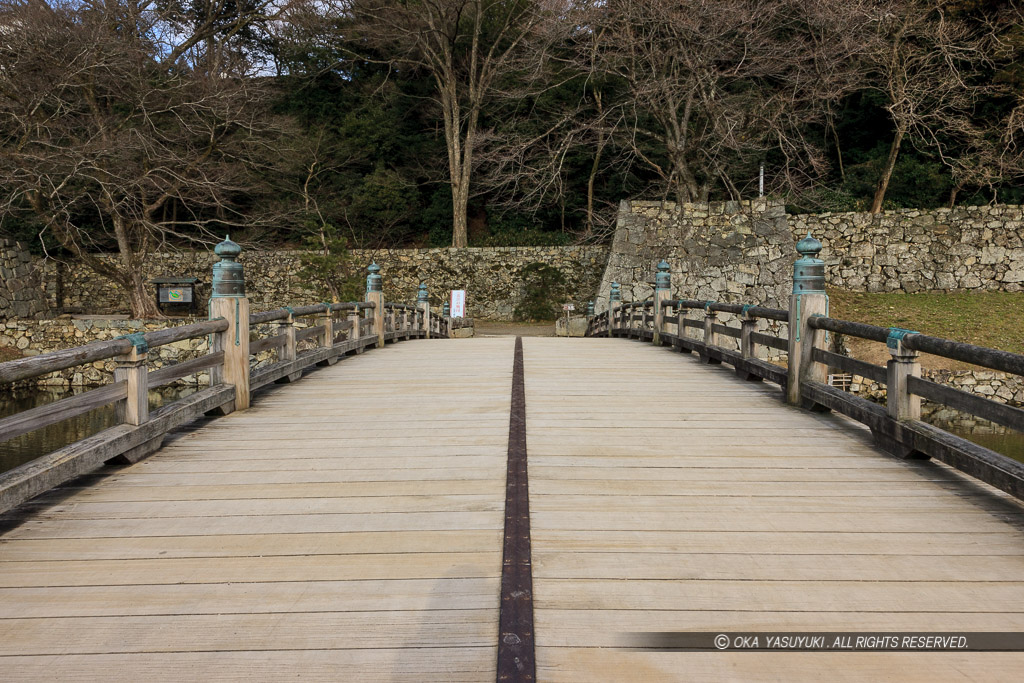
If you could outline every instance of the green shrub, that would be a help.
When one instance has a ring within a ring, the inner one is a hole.
[[[534,262],[523,268],[521,274],[524,290],[523,298],[514,311],[515,319],[521,321],[547,321],[556,319],[561,311],[561,301],[565,291],[565,279],[559,270],[549,265]]]

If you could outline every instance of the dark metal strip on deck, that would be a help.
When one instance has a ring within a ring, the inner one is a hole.
[[[526,418],[524,369],[521,337],[517,337],[515,344],[509,433],[505,517],[497,663],[497,682],[536,681],[536,670],[534,640],[531,547],[526,440]]]

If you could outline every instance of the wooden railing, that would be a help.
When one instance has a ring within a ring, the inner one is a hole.
[[[345,356],[402,340],[448,337],[449,319],[431,312],[425,300],[417,306],[382,303],[383,335],[375,328],[376,302],[319,304],[254,313],[234,325],[222,318],[89,344],[74,348],[0,363],[0,386],[87,364],[114,358],[116,366],[111,384],[0,419],[0,443],[109,405],[117,407],[117,425],[0,474],[0,513],[111,460],[135,462],[159,448],[167,432],[214,410],[224,415],[249,399],[251,392],[270,383],[295,381],[312,365],[332,365]],[[209,369],[210,386],[150,412],[148,390]],[[149,369],[150,351],[162,345],[199,338],[211,335],[210,351],[198,357],[156,369]],[[237,384],[226,381],[227,377],[241,377],[241,384],[248,383],[244,401],[238,401]],[[238,349],[247,349],[235,374],[226,371]],[[265,337],[259,333],[272,325],[275,333]]]
[[[1024,498],[1024,464],[922,421],[920,403],[923,398],[1018,431],[1024,431],[1024,410],[919,377],[918,353],[927,353],[1006,373],[1024,375],[1024,356],[895,328],[886,328],[827,317],[813,312],[802,316],[798,305],[789,311],[753,305],[656,298],[647,302],[611,303],[610,308],[589,320],[587,336],[635,338],[698,354],[704,363],[728,363],[743,379],[768,380],[783,387],[784,394],[795,395],[788,383],[796,375],[798,402],[807,409],[837,411],[869,426],[878,446],[903,458],[934,458],[1019,498]],[[886,344],[892,358],[885,367],[860,361],[828,349],[827,332],[851,336]],[[827,383],[830,368],[850,373],[887,385],[886,405],[871,402]],[[757,331],[759,319],[787,324],[787,330],[806,330],[803,341],[766,330]],[[785,366],[767,361],[759,346],[787,354]],[[737,315],[739,328],[719,323],[718,313]]]

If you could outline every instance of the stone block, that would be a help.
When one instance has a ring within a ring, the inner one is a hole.
[[[588,321],[586,317],[577,315],[570,317],[567,321],[565,316],[560,317],[556,320],[555,329],[555,335],[562,337],[585,337]]]

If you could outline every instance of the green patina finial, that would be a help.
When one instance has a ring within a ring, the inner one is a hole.
[[[381,269],[374,261],[368,268],[369,275],[367,276],[366,287],[366,292],[378,292],[382,291],[382,277],[379,273]]]
[[[610,288],[609,303],[621,301],[621,287],[620,283],[616,282],[612,282]]]
[[[222,259],[213,266],[212,283],[212,297],[245,297],[245,287],[243,267],[237,260],[242,250],[239,245],[226,236],[224,241],[215,246],[214,253]]]
[[[428,290],[427,286],[424,281],[418,288],[417,301],[421,303],[425,303],[429,301]]]
[[[794,262],[793,285],[793,294],[825,294],[825,262],[816,256],[822,251],[822,244],[808,232],[807,236],[797,242],[796,249],[802,256]]]
[[[805,257],[816,257],[822,251],[822,245],[820,241],[813,237],[809,230],[807,235],[796,244],[796,251]]]
[[[671,275],[670,274],[670,265],[666,260],[662,259],[657,265],[657,272],[655,276],[655,288],[658,290],[666,290],[670,288]]]

